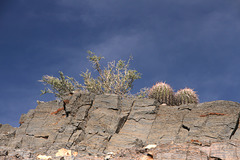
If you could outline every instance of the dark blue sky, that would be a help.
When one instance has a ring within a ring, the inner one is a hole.
[[[240,1],[232,0],[213,0],[207,1],[197,0],[79,0],[1,0],[0,5],[0,66],[1,72],[0,85],[1,89],[0,96],[0,123],[7,123],[18,127],[18,121],[22,113],[27,113],[29,109],[33,109],[37,106],[36,99],[45,101],[54,100],[54,96],[48,95],[40,96],[40,90],[45,87],[37,81],[45,74],[57,76],[59,70],[72,77],[83,83],[79,74],[91,66],[86,59],[88,49],[105,58],[104,62],[122,59],[126,61],[131,54],[134,58],[130,66],[142,73],[142,79],[136,81],[133,91],[135,93],[144,87],[150,87],[158,81],[165,81],[176,90],[186,87],[194,88],[197,92],[201,102],[220,100],[227,100],[239,102],[240,76]]]

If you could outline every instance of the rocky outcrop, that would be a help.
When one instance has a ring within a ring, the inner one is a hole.
[[[9,140],[15,137],[16,131],[17,128],[15,128],[11,126],[8,124],[0,124],[0,138],[1,146],[8,146],[9,142]]]
[[[66,96],[63,101],[39,102],[35,110],[30,110],[27,114],[23,114],[20,119],[20,127],[14,128],[8,125],[0,125],[0,156],[5,157],[14,157],[20,159],[24,157],[28,159],[36,159],[36,155],[45,155],[52,156],[54,160],[62,157],[56,157],[57,150],[64,148],[73,152],[78,153],[77,157],[93,155],[103,156],[105,154],[110,152],[119,153],[120,150],[125,151],[130,148],[141,148],[149,144],[157,144],[158,146],[153,152],[155,159],[170,159],[175,156],[180,155],[186,159],[196,159],[194,158],[185,158],[190,157],[191,153],[195,155],[195,151],[198,158],[206,159],[212,157],[217,157],[221,159],[227,159],[223,155],[231,155],[239,158],[239,149],[240,132],[238,128],[239,123],[240,105],[239,103],[228,101],[217,101],[198,104],[175,106],[171,106],[161,105],[156,101],[152,99],[143,99],[125,98],[112,94],[96,95],[89,93],[76,92],[74,94]]]

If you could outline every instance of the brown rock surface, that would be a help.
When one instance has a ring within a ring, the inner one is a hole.
[[[40,154],[54,157],[59,149],[64,148],[78,153],[78,159],[85,155],[92,159],[95,155],[102,156],[109,152],[119,153],[115,158],[128,158],[133,154],[139,155],[139,158],[145,154],[145,158],[150,157],[144,152],[140,152],[141,148],[149,144],[156,144],[159,146],[152,150],[153,159],[184,159],[208,159],[216,157],[222,159],[237,159],[240,155],[239,147],[240,133],[238,126],[239,122],[240,104],[235,102],[225,101],[217,101],[191,105],[173,106],[159,105],[154,99],[141,99],[125,98],[112,94],[96,95],[88,93],[78,92],[73,93],[75,94],[64,97],[64,102],[53,101],[49,102],[39,102],[35,110],[30,110],[27,114],[23,114],[20,119],[20,127],[14,128],[8,125],[0,125],[0,157],[14,157],[20,159],[24,157],[28,159],[33,159]],[[126,153],[126,157],[120,154],[120,150]],[[134,147],[139,149],[133,149]]]

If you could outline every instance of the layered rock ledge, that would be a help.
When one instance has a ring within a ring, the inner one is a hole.
[[[153,99],[143,99],[125,98],[112,94],[96,95],[89,93],[78,92],[65,97],[63,101],[39,102],[36,108],[21,116],[20,121],[20,125],[17,129],[7,125],[0,125],[0,158],[31,159],[35,159],[39,155],[47,155],[52,157],[52,159],[59,159],[62,157],[56,157],[57,150],[64,148],[73,152],[77,153],[75,159],[80,159],[84,156],[103,156],[107,153],[111,152],[116,153],[115,157],[130,159],[131,155],[137,155],[138,150],[149,144],[157,144],[158,146],[152,151],[154,159],[208,159],[213,158],[228,159],[238,159],[240,156],[240,135],[239,124],[240,104],[236,102],[226,101],[218,101],[187,105],[177,106],[171,106],[161,105]],[[143,152],[139,152],[140,155],[148,153]],[[119,154],[125,152],[127,154]],[[129,151],[130,147],[133,150]]]

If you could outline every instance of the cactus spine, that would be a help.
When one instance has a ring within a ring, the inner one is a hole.
[[[197,104],[199,100],[198,97],[198,96],[195,91],[192,91],[194,90],[189,88],[186,88],[178,90],[176,94],[175,95],[176,105],[186,104],[193,103]]]
[[[170,106],[174,105],[174,94],[173,90],[170,85],[169,85],[164,82],[158,82],[160,83],[156,83],[149,91],[149,95],[148,93],[149,98],[153,98],[158,100],[160,103],[161,104],[165,103]]]

